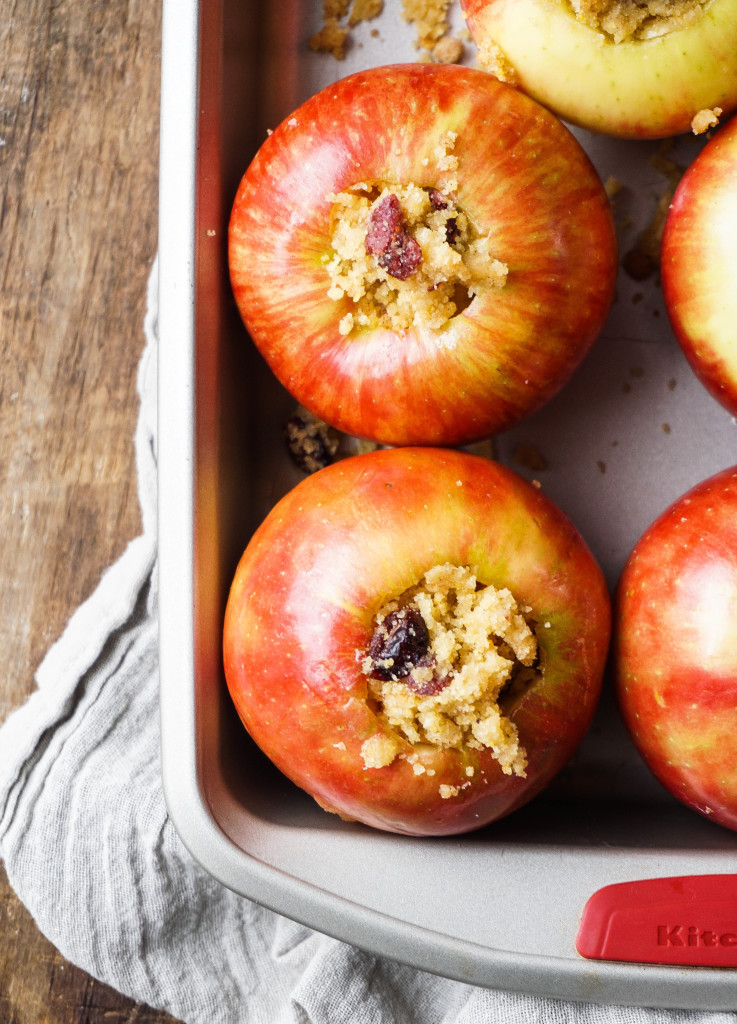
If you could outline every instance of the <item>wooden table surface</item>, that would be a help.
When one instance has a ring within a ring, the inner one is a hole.
[[[137,414],[136,371],[142,349],[146,283],[156,249],[161,10],[153,0],[6,0],[0,20],[0,272],[3,281],[0,296],[0,529],[0,641],[5,669],[0,678],[0,722],[31,693],[38,664],[77,606],[94,590],[102,572],[141,530],[132,441]],[[41,935],[11,889],[0,866],[0,1020],[5,1024],[124,1024],[163,1024],[173,1018],[129,1001],[68,963]]]

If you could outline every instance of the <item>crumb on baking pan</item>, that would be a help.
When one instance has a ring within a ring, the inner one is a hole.
[[[699,111],[695,114],[691,122],[691,127],[693,135],[699,135],[704,133],[715,127],[719,124],[719,119],[723,111],[719,106],[712,109],[705,108]]]
[[[651,276],[659,267],[663,232],[669,208],[677,187],[684,172],[684,168],[670,158],[669,151],[672,145],[672,138],[663,141],[648,162],[667,179],[667,184],[657,197],[656,205],[651,220],[640,234],[635,244],[623,257],[622,264],[624,270],[634,281],[642,281]]]
[[[349,38],[349,30],[362,22],[374,19],[382,13],[385,0],[353,0],[352,4],[347,0],[323,0],[323,27],[309,39],[308,45],[311,50],[332,55],[336,59],[341,60],[345,58],[346,48]]]
[[[652,39],[684,28],[699,20],[710,0],[642,0],[638,2],[631,0],[569,0],[577,20],[618,43],[633,39]]]
[[[369,698],[384,729],[363,742],[362,753],[365,768],[380,768],[393,763],[405,743],[476,750],[489,749],[505,774],[525,776],[526,755],[514,723],[503,713],[504,693],[522,691],[540,678],[537,641],[528,618],[532,609],[520,607],[509,590],[481,585],[471,568],[445,563],[429,570],[418,585],[381,608],[374,621],[374,630],[368,649],[356,653],[368,682]]]
[[[287,421],[284,427],[284,435],[290,457],[297,467],[306,473],[310,474],[324,468],[335,460],[339,445],[339,434],[325,422],[300,406]]]
[[[448,12],[452,0],[402,0],[402,18],[414,27],[417,39],[416,46],[420,48],[431,51],[440,39],[449,33]]]
[[[311,474],[335,462],[354,455],[363,454],[376,450],[379,446],[374,442],[355,437],[335,429],[301,405],[297,405],[293,413],[284,425],[283,434],[289,456],[294,464],[305,474]]]
[[[350,190],[327,197],[333,202],[331,242],[332,252],[324,257],[329,283],[328,296],[336,302],[350,302],[340,322],[339,332],[346,336],[357,330],[384,327],[399,331],[421,326],[439,331],[451,318],[468,306],[476,294],[505,285],[508,267],[491,252],[488,237],[478,234],[469,218],[453,199],[459,160],[453,153],[456,135],[448,131],[435,148],[433,155],[438,187],[358,182]]]

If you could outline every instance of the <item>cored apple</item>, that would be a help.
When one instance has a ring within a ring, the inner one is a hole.
[[[647,530],[633,550],[622,575],[618,590],[615,637],[617,688],[623,716],[637,748],[653,773],[666,789],[693,810],[728,828],[737,829],[737,466],[707,479],[679,499]]]
[[[660,138],[687,132],[697,112],[717,108],[727,114],[737,106],[737,0],[681,0],[667,4],[600,3],[584,0],[460,0],[470,32],[479,49],[479,63],[524,90],[568,122],[609,135],[633,138]]]
[[[419,835],[453,834],[479,828],[513,811],[539,793],[568,760],[587,730],[598,699],[610,632],[610,599],[601,571],[577,530],[548,498],[509,469],[477,455],[452,450],[407,447],[374,451],[338,462],[304,479],[276,505],[252,538],[236,570],[227,605],[224,628],[224,664],[228,687],[245,728],[277,767],[327,810],[387,831]]]
[[[733,119],[716,133],[692,163],[677,187],[665,224],[661,256],[662,282],[667,311],[677,339],[695,372],[714,397],[733,414],[737,414],[737,293],[734,283],[734,268],[737,264],[737,239],[734,227],[737,222],[737,119]]]
[[[533,411],[561,388],[597,338],[612,300],[618,258],[610,208],[599,177],[578,142],[556,118],[526,96],[481,72],[457,66],[411,64],[376,68],[350,76],[312,97],[268,137],[242,179],[232,210],[229,233],[229,264],[235,299],[251,336],[281,382],[310,412],[348,434],[386,444],[459,445],[500,431]]]

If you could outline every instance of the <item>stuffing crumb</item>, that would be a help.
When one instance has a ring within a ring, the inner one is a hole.
[[[382,13],[385,0],[353,0],[352,6],[349,0],[323,0],[323,27],[309,39],[308,46],[312,51],[329,54],[338,60],[344,60],[349,37],[349,30],[362,22],[374,19]]]
[[[459,794],[460,788],[456,786],[444,784],[439,785],[439,794],[442,799],[449,799]]]
[[[719,124],[719,119],[722,113],[722,109],[719,106],[712,109],[701,109],[693,118],[691,124],[691,128],[694,135],[702,134],[715,127]]]
[[[348,21],[349,27],[353,27],[364,21],[372,20],[381,14],[384,6],[384,0],[353,0],[353,4],[350,13]]]
[[[361,752],[365,768],[382,768],[392,763],[400,749],[400,742],[392,736],[381,733],[378,733],[368,738],[362,745]]]
[[[485,40],[478,46],[476,61],[479,68],[496,78],[500,81],[515,86],[519,81],[516,71],[506,55],[493,40]]]
[[[704,12],[709,0],[622,0],[569,0],[577,20],[618,43],[633,39],[649,39],[682,29],[696,22]]]
[[[340,440],[338,432],[300,405],[284,425],[284,436],[289,454],[295,465],[305,473],[310,474],[322,469],[333,462],[338,451]]]
[[[461,40],[449,35],[445,35],[433,47],[431,53],[433,59],[436,63],[447,64],[454,64],[458,63],[463,59],[464,51],[464,46]]]
[[[671,159],[669,155],[672,139],[663,141],[648,162],[667,180],[667,184],[657,197],[656,206],[650,222],[640,234],[634,246],[623,257],[622,264],[624,271],[635,281],[645,280],[653,274],[659,266],[662,237],[668,211],[677,187],[685,169]]]
[[[385,725],[387,731],[364,742],[361,753],[367,768],[389,765],[399,752],[399,742],[471,750],[489,749],[505,774],[525,777],[526,755],[513,722],[504,715],[499,699],[508,685],[525,686],[538,678],[536,636],[510,591],[480,584],[471,568],[442,564],[428,571],[418,585],[379,610],[369,651],[357,652],[379,720]],[[396,738],[396,749],[389,742],[390,736]],[[469,778],[474,774],[473,767],[465,772]]]
[[[343,60],[345,57],[348,29],[341,26],[336,18],[331,17],[326,19],[322,28],[309,39],[308,45],[311,51],[330,54],[337,60]]]
[[[448,16],[451,0],[402,0],[402,16],[404,20],[414,26],[417,39],[416,44],[417,48],[432,51],[437,42],[449,32]]]

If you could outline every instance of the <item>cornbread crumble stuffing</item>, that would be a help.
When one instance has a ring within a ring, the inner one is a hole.
[[[477,48],[476,61],[480,69],[490,74],[499,80],[511,85],[517,84],[518,78],[516,71],[501,48],[493,40],[484,40]]]
[[[694,116],[691,123],[691,127],[693,134],[697,135],[705,133],[711,128],[716,127],[719,123],[719,119],[723,111],[719,106],[712,109],[703,109],[699,111]]]
[[[649,39],[682,29],[698,20],[710,0],[645,0],[641,2],[634,0],[570,0],[573,11],[580,22],[612,39],[616,44],[633,39]]]
[[[327,295],[335,301],[351,300],[353,306],[342,318],[338,329],[345,336],[358,329],[384,327],[400,331],[415,327],[442,328],[451,318],[468,306],[475,294],[505,285],[508,268],[491,253],[488,238],[479,235],[467,214],[456,203],[453,197],[458,160],[452,153],[456,135],[448,131],[434,151],[435,165],[441,183],[438,188],[358,182],[350,190],[328,196],[333,204],[331,242],[333,253],[324,257],[330,284]]]
[[[368,681],[369,698],[387,729],[368,738],[361,747],[365,768],[380,768],[392,763],[405,743],[457,749],[490,749],[505,774],[524,777],[527,760],[514,723],[504,715],[500,702],[504,693],[526,687],[539,678],[537,640],[526,618],[532,609],[520,607],[509,590],[480,584],[471,568],[447,563],[430,568],[419,584],[379,610],[369,650],[356,653]],[[425,770],[414,755],[410,758],[416,775]]]
[[[364,21],[372,20],[382,13],[385,0],[353,0],[352,6],[349,0],[323,0],[323,27],[309,39],[308,46],[313,51],[331,54],[337,60],[344,60],[349,34],[349,29]],[[347,17],[345,25],[340,23]]]

